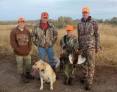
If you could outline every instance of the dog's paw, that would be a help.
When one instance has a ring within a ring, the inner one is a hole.
[[[43,87],[40,87],[40,90],[43,90]]]
[[[53,87],[51,87],[50,90],[53,90]]]

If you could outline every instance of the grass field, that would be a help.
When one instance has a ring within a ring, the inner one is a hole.
[[[102,47],[101,51],[96,55],[97,57],[97,64],[106,64],[117,65],[117,27],[113,25],[101,24],[100,23],[99,27],[101,43],[101,47]],[[0,25],[0,47],[1,51],[0,53],[9,53],[9,55],[12,51],[11,46],[10,48],[9,37],[11,29],[16,25]],[[61,37],[65,34],[66,34],[65,30],[63,29],[59,29],[58,32],[58,39],[54,47],[55,48],[55,52],[57,56],[59,55],[60,51],[59,40],[60,42]],[[35,49],[33,47],[33,53]]]
[[[96,69],[93,87],[92,91],[89,92],[116,92],[117,90],[117,27],[112,25],[102,24],[100,24],[99,27],[101,43],[102,50],[96,55]],[[13,27],[16,27],[13,25],[0,25],[0,92],[41,92],[39,91],[40,85],[40,81],[36,80],[29,81],[31,82],[27,84],[21,83],[21,81],[19,80],[19,76],[17,73],[16,68],[16,64],[15,57],[13,54],[12,49],[10,46],[9,38],[10,32]],[[59,80],[57,80],[54,86],[54,91],[52,92],[86,92],[84,89],[82,84],[80,84],[78,75],[80,71],[77,71],[76,73],[76,77],[73,81],[73,85],[71,86],[67,86],[63,84],[63,78],[62,73],[59,73],[58,71]],[[65,33],[65,30],[63,29],[59,29],[58,32],[58,40],[55,45],[54,47],[56,55],[59,56],[61,50],[60,49],[59,42],[61,38]],[[32,56],[33,61],[36,57],[36,49],[33,45]],[[44,85],[44,91],[42,92],[50,92],[49,89],[49,85]]]

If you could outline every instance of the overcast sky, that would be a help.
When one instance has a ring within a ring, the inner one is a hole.
[[[81,10],[83,6],[89,6],[91,10],[91,15],[95,18],[101,19],[101,18],[105,19],[115,17],[113,16],[117,17],[117,0],[0,0],[0,12],[1,10],[0,16],[0,20],[16,20],[18,17],[23,16],[27,19],[39,19],[40,17],[41,12],[46,11],[49,13],[50,17],[55,19],[59,17],[60,16],[68,16],[74,18],[74,19],[81,18]]]

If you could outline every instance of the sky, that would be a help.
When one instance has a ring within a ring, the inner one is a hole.
[[[46,11],[49,13],[49,17],[52,19],[56,19],[61,16],[65,16],[72,17],[74,19],[78,19],[82,17],[82,12],[81,14],[82,7],[87,6],[90,8],[90,15],[97,19],[109,19],[113,17],[117,17],[117,0],[0,0],[0,12],[1,10],[0,16],[0,20],[16,20],[21,16],[25,17],[28,20],[35,20],[40,18],[41,12]]]

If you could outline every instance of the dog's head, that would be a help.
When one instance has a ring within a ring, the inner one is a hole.
[[[36,62],[35,63],[32,67],[33,70],[37,70],[40,71],[45,70],[46,67],[44,61],[40,60]]]

